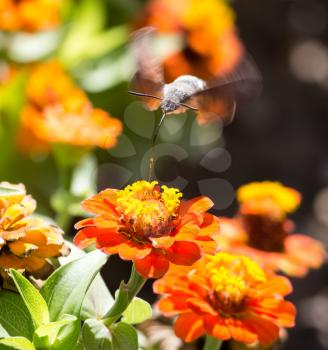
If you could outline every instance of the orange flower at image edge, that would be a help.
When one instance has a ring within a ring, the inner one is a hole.
[[[164,186],[160,187],[157,182],[138,181],[121,190],[108,189],[82,202],[82,208],[87,211],[96,214],[96,217],[85,219],[77,223],[75,227],[80,230],[74,238],[74,243],[81,247],[95,243],[97,248],[108,254],[118,254],[123,260],[132,260],[138,272],[145,278],[157,278],[163,276],[169,267],[170,263],[178,265],[191,265],[200,258],[203,252],[210,254],[216,252],[217,244],[213,237],[219,230],[219,223],[217,218],[206,212],[214,204],[206,197],[201,197],[185,202],[181,201],[182,194],[177,189]]]
[[[280,327],[294,327],[295,307],[289,302],[284,300],[284,296],[290,293],[292,288],[287,278],[267,274],[256,262],[245,256],[239,256],[224,252],[220,252],[213,256],[206,255],[191,267],[182,269],[172,268],[165,276],[154,283],[154,293],[165,295],[159,302],[158,307],[165,316],[178,316],[175,322],[175,334],[187,342],[192,341],[205,334],[224,340],[233,339],[237,341],[249,344],[258,342],[264,345],[270,344],[279,338]]]
[[[234,219],[222,218],[221,223],[221,234],[219,238],[222,247],[234,252],[247,255],[264,263],[267,267],[277,271],[279,270],[291,276],[301,277],[305,275],[310,268],[319,268],[327,257],[323,244],[308,236],[301,234],[293,234],[294,226],[290,220],[286,219],[286,215],[294,211],[300,203],[301,197],[298,192],[290,188],[284,186],[276,182],[264,181],[266,182],[253,183],[243,186],[238,190],[237,195],[240,205],[240,209],[238,214]]]
[[[22,271],[26,271],[37,278],[46,278],[53,269],[49,258],[61,256],[67,254],[69,250],[64,246],[63,233],[58,227],[48,224],[42,219],[30,217],[36,207],[36,202],[32,197],[26,194],[25,188],[22,184],[16,185],[1,181],[0,186],[0,271],[2,276],[7,278],[7,269],[14,268]]]
[[[60,13],[59,13],[62,0],[0,0],[0,29],[7,31],[24,31],[33,32],[41,30],[46,30],[54,28],[58,26],[60,19]]]

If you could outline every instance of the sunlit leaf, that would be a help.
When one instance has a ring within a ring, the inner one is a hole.
[[[99,319],[103,317],[107,312],[113,304],[114,300],[112,296],[100,274],[98,274],[93,281],[87,292],[82,304],[81,317],[84,320],[90,318],[95,318]],[[65,243],[69,248],[71,252],[68,256],[59,258],[61,265],[64,265],[71,261],[75,260],[86,255],[84,251],[68,241],[65,241]]]
[[[6,338],[0,339],[0,350],[10,350],[8,349],[15,350],[35,350],[35,348],[33,344],[27,339],[23,337],[13,337],[9,338]]]
[[[57,270],[48,278],[41,290],[41,293],[48,304],[50,315],[50,321],[60,321],[65,314],[73,315],[77,317],[77,321],[66,327],[59,332],[56,343],[52,350],[63,349],[73,349],[76,345],[78,340],[80,328],[80,313],[83,300],[88,289],[91,283],[101,268],[106,263],[108,256],[98,251],[94,251],[81,258],[68,263]]]
[[[112,350],[111,343],[111,335],[109,331],[105,325],[101,321],[94,319],[88,319],[83,323],[82,333],[83,343],[86,350]]]
[[[10,269],[11,275],[20,294],[23,299],[36,327],[49,322],[49,314],[47,305],[45,301],[37,289],[21,274],[14,269]]]
[[[127,308],[123,313],[123,316],[122,321],[131,324],[136,324],[141,323],[148,319],[152,318],[152,309],[150,304],[144,300],[137,297],[135,297]]]
[[[31,317],[27,308],[22,298],[19,294],[1,289],[0,294],[0,323],[3,329],[11,336],[23,336],[28,339],[32,341],[33,330],[33,323]],[[0,335],[3,336],[7,336],[1,332]]]
[[[115,350],[138,350],[138,340],[137,333],[133,326],[123,322],[119,322],[121,323],[114,324],[111,328],[112,340],[112,349]]]
[[[68,315],[64,315],[63,319],[59,321],[53,322],[47,323],[49,324],[42,325],[36,329],[36,330],[33,337],[33,344],[39,349],[46,349],[50,348],[55,344],[56,340],[56,338],[60,330],[60,329],[77,320],[78,319],[74,316]]]

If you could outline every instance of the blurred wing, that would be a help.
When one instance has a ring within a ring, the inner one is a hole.
[[[150,27],[146,27],[137,31],[132,34],[132,46],[133,52],[136,58],[137,66],[137,70],[131,82],[131,89],[139,93],[152,95],[162,99],[164,82],[162,66],[155,56],[150,53],[150,46],[155,30]],[[157,109],[162,101],[157,99],[139,96],[139,97],[145,104],[148,109],[153,110]]]
[[[261,76],[254,62],[249,58],[245,58],[233,72],[225,76],[217,77],[207,82],[206,87],[202,90],[197,92],[184,102],[189,105],[199,110],[198,115],[198,119],[200,123],[208,122],[220,119],[229,124],[233,119],[237,105],[241,105],[259,95],[261,88]]]

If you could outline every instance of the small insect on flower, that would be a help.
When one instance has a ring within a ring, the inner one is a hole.
[[[95,243],[97,248],[108,254],[118,254],[124,260],[132,260],[138,272],[145,278],[157,278],[163,276],[169,267],[170,263],[178,265],[191,265],[200,258],[203,252],[209,254],[216,252],[217,244],[214,237],[219,231],[219,223],[216,217],[206,212],[214,204],[206,197],[200,197],[185,202],[181,201],[182,194],[178,189],[159,186],[157,182],[138,181],[121,190],[107,189],[84,201],[81,206],[87,211],[93,213],[97,216],[80,221],[75,226],[79,231],[74,239],[75,244],[82,247]]]
[[[158,305],[160,311],[167,316],[178,316],[175,322],[175,334],[187,342],[192,341],[203,335],[207,334],[222,340],[234,339],[247,344],[253,343],[270,344],[279,338],[280,327],[290,327],[294,326],[295,308],[291,303],[284,300],[284,296],[292,291],[291,285],[287,278],[267,273],[253,260],[245,256],[236,255],[224,252],[220,252],[213,256],[206,255],[195,263],[192,267],[179,269],[172,267],[164,277],[156,281],[153,286],[155,293],[163,295]]]
[[[150,27],[146,27],[139,30],[133,34],[132,46],[134,50],[137,62],[137,70],[132,80],[132,87],[134,91],[128,92],[139,97],[151,111],[160,107],[164,113],[154,132],[153,139],[153,143],[155,142],[160,126],[164,119],[165,115],[174,113],[175,114],[183,112],[188,109],[196,110],[198,114],[198,121],[202,123],[220,119],[226,122],[231,122],[234,116],[236,108],[236,104],[247,100],[258,92],[261,79],[257,69],[250,59],[245,58],[235,71],[228,75],[215,77],[207,82],[193,75],[183,75],[179,77],[172,82],[167,84],[164,83],[163,70],[161,64],[156,60],[156,56],[150,54],[150,45],[154,35],[154,29]]]

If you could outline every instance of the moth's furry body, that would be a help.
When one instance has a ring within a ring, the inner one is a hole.
[[[188,107],[180,105],[197,92],[202,90],[206,87],[206,83],[203,80],[191,75],[182,75],[169,84],[165,84],[163,88],[163,99],[161,103],[161,108],[165,114],[180,113],[185,111]]]

